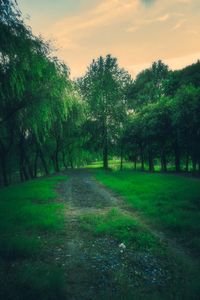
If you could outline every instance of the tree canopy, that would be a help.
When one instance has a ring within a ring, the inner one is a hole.
[[[16,2],[12,0],[0,0],[0,183],[6,185],[19,177],[22,181],[65,168],[83,165],[95,159],[103,158],[103,166],[107,170],[109,157],[121,157],[121,168],[123,159],[134,161],[135,167],[138,162],[144,171],[146,163],[150,171],[154,171],[154,166],[160,164],[163,172],[170,169],[200,172],[200,61],[181,70],[173,71],[160,60],[153,63],[151,67],[139,73],[134,81],[126,70],[120,67],[116,58],[109,55],[94,59],[89,66],[84,76],[73,82],[70,78],[70,71],[68,66],[53,55],[52,46],[41,38],[34,35],[29,27],[25,23]]]

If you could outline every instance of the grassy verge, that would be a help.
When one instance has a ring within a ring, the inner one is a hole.
[[[58,176],[35,180],[21,184],[14,185],[0,190],[0,270],[0,281],[1,285],[0,294],[0,299],[55,299],[56,295],[61,295],[63,290],[62,283],[62,276],[61,272],[53,261],[48,261],[47,254],[51,248],[57,244],[55,237],[62,233],[64,226],[64,204],[55,201],[56,196],[55,187],[61,180],[66,180],[66,176]]]
[[[157,227],[168,232],[173,236],[177,238],[195,254],[198,254],[200,250],[200,225],[199,221],[200,217],[200,213],[199,209],[200,203],[200,181],[196,179],[181,176],[164,174],[153,174],[128,171],[121,172],[98,172],[96,176],[98,180],[124,197],[125,201],[129,204]]]
[[[195,266],[191,266],[187,261],[183,261],[182,257],[177,257],[166,244],[161,241],[130,215],[118,209],[114,208],[99,215],[91,213],[84,216],[80,217],[80,226],[83,230],[88,232],[97,238],[106,237],[116,241],[110,249],[104,249],[103,253],[106,253],[112,262],[112,254],[115,249],[120,249],[120,245],[124,244],[126,249],[122,248],[119,262],[120,267],[120,259],[122,259],[122,265],[131,279],[132,283],[137,284],[137,288],[133,291],[129,289],[123,294],[125,299],[153,299],[157,300],[166,299],[198,299],[199,289],[199,276],[198,271]],[[113,276],[120,279],[117,283],[118,288],[123,282],[123,270],[119,268],[114,272]],[[148,283],[148,276],[154,282]],[[130,280],[126,277],[126,281]]]
[[[131,216],[122,212],[118,208],[114,208],[103,214],[91,214],[85,215],[81,217],[81,223],[83,228],[90,231],[96,235],[108,235],[113,237],[117,239],[119,243],[123,243],[126,245],[132,245],[135,250],[148,249],[152,249],[156,250],[157,244],[157,239],[154,237],[146,230],[142,227],[140,223]]]

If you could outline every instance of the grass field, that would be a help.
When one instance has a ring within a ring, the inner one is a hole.
[[[199,209],[200,205],[200,180],[194,178],[190,178],[182,176],[156,173],[156,174],[128,171],[119,172],[121,171],[107,172],[99,171],[96,176],[97,179],[110,188],[124,197],[125,201],[157,228],[166,232],[171,236],[176,238],[194,254],[198,254],[200,250],[200,225],[199,221],[200,217],[200,213]]]
[[[53,201],[57,196],[55,190],[56,185],[62,180],[66,180],[66,176],[58,176],[42,179],[38,179],[28,182],[1,189],[0,194],[0,275],[0,299],[54,299],[55,295],[60,295],[63,293],[62,280],[62,274],[53,261],[49,261],[47,253],[59,242],[58,235],[62,232],[64,225],[64,217],[63,212],[64,208],[64,204]]]
[[[0,208],[0,299],[7,300],[20,300],[33,299],[46,300],[67,299],[66,290],[70,287],[72,291],[70,273],[65,264],[71,261],[74,281],[86,267],[86,279],[91,280],[88,271],[94,263],[99,264],[99,260],[104,254],[106,265],[117,263],[124,259],[122,266],[123,273],[119,272],[118,285],[124,287],[125,283],[120,276],[126,273],[138,286],[133,292],[134,298],[125,291],[126,299],[140,299],[140,295],[144,295],[143,299],[161,300],[166,299],[199,299],[199,284],[200,276],[197,263],[200,246],[199,236],[200,230],[199,218],[200,183],[198,179],[176,175],[156,173],[152,174],[130,170],[116,171],[114,160],[111,164],[114,170],[106,172],[100,169],[93,173],[99,181],[123,197],[126,207],[120,200],[115,207],[109,206],[95,211],[87,207],[87,198],[94,192],[90,185],[85,189],[85,180],[81,186],[79,175],[74,187],[73,198],[77,215],[68,215],[69,220],[73,220],[67,228],[64,216],[64,211],[70,212],[70,204],[68,206],[58,199],[55,189],[59,182],[66,180],[67,176],[57,176],[39,179],[1,189]],[[181,256],[163,240],[154,234],[154,229],[162,232],[171,238],[175,238],[177,242],[194,255],[190,261],[185,255]],[[97,254],[97,261],[92,260],[93,255],[84,261],[80,259],[85,252]],[[155,276],[159,289],[147,285],[148,278],[152,280]],[[124,243],[127,248],[123,255],[119,251],[119,243]],[[80,202],[77,208],[77,191],[81,195]],[[96,243],[100,239],[105,242],[104,247]],[[96,199],[94,193],[94,209],[100,198]],[[85,283],[80,281],[80,292],[83,287]],[[68,242],[69,235],[72,241],[69,248]],[[100,163],[95,163],[95,168],[100,167]],[[115,241],[115,244],[110,245],[108,241]],[[75,257],[78,252],[77,258],[73,262],[73,255]],[[76,238],[81,237],[77,244]],[[80,246],[80,252],[75,248]],[[86,207],[82,206],[82,199]],[[117,248],[119,255],[115,255]],[[109,270],[114,275],[115,271]],[[164,281],[159,282],[160,278]],[[76,231],[75,240],[73,240]]]

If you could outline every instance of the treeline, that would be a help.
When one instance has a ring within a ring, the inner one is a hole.
[[[83,107],[81,99],[74,84],[69,78],[69,70],[67,66],[51,54],[51,46],[40,38],[33,35],[30,28],[26,26],[15,2],[11,0],[1,0],[0,3],[0,184],[8,185],[15,177],[20,176],[22,181],[35,177],[40,174],[49,174],[52,170],[59,171],[60,167],[69,165],[73,166],[75,152],[79,151],[80,141],[78,147],[75,137],[80,136],[78,132],[83,120]]]
[[[142,171],[146,162],[150,171],[154,171],[154,164],[161,164],[161,171],[167,171],[168,166],[178,172],[183,171],[196,171],[200,172],[200,61],[179,71],[169,71],[168,67],[160,61],[152,64],[152,67],[140,73],[132,85],[129,91],[129,97],[130,101],[129,106],[132,111],[128,119],[123,138],[125,146],[125,155],[135,163],[140,162]]]
[[[163,171],[171,170],[200,172],[200,62],[187,67],[182,70],[176,71],[171,71],[162,61],[154,62],[151,67],[143,71],[137,76],[135,80],[132,80],[127,72],[119,67],[116,59],[109,55],[104,58],[101,57],[93,61],[87,71],[85,76],[78,81],[82,94],[88,105],[90,114],[87,119],[87,133],[90,132],[91,137],[88,141],[92,142],[86,146],[95,153],[103,152],[103,164],[105,169],[108,168],[108,157],[116,156],[121,158],[121,169],[123,166],[123,159],[134,162],[135,169],[139,163],[143,171],[147,164],[149,171],[153,172],[155,165]]]
[[[14,0],[0,0],[0,185],[6,185],[20,177],[22,181],[70,167],[83,165],[95,159],[102,159],[104,168],[108,168],[108,159],[114,156],[121,157],[121,167],[123,167],[123,159],[134,162],[135,167],[139,163],[143,171],[147,163],[149,171],[154,171],[155,164],[160,165],[163,172],[169,169],[200,172],[200,61],[179,71],[172,71],[161,61],[153,63],[151,67],[143,71],[133,81],[129,74],[124,69],[119,67],[117,59],[109,55],[93,60],[84,76],[73,82],[70,78],[69,68],[57,58],[53,56],[52,46],[41,38],[33,35],[30,28],[26,26]]]

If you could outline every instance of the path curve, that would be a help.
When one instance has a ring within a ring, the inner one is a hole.
[[[149,288],[161,289],[166,284],[165,279],[170,276],[168,270],[164,270],[162,264],[150,253],[133,253],[132,249],[128,249],[122,254],[119,248],[119,241],[111,237],[103,236],[97,237],[90,234],[86,231],[80,230],[80,218],[88,214],[103,214],[115,207],[137,219],[148,230],[162,242],[166,244],[170,249],[173,255],[180,256],[190,264],[194,261],[188,256],[182,248],[176,245],[176,243],[168,238],[162,233],[155,230],[128,206],[123,199],[103,186],[94,179],[92,171],[84,170],[76,170],[66,172],[70,179],[60,185],[59,192],[63,201],[67,204],[66,219],[67,237],[65,247],[56,254],[63,263],[63,266],[66,270],[66,280],[68,296],[70,300],[80,299],[84,300],[95,299],[138,299],[142,298]],[[131,296],[131,291],[134,289],[135,297]],[[152,275],[153,269],[156,274]],[[130,294],[130,298],[126,297]]]

